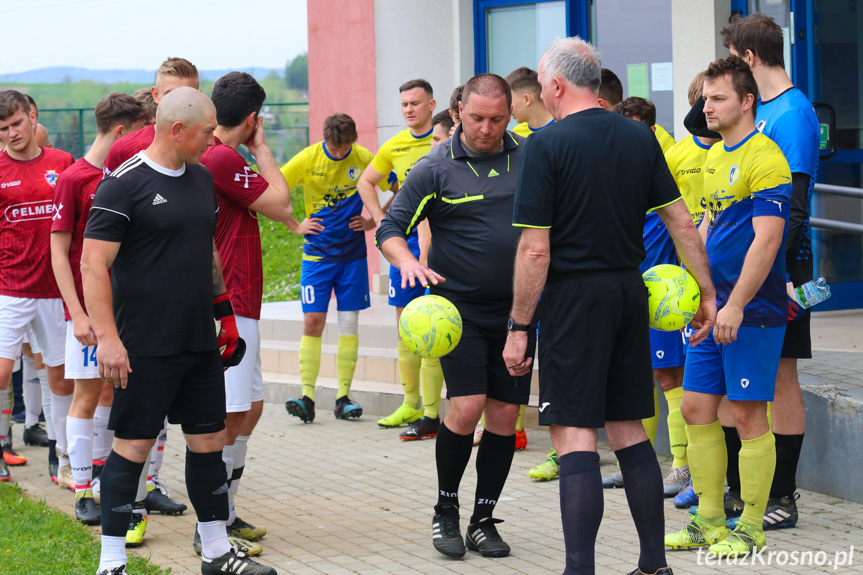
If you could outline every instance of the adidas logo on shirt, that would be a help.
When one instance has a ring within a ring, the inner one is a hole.
[[[488,174],[488,175],[489,178],[501,175],[497,171],[493,169],[492,169],[491,170]]]
[[[152,205],[157,205],[167,203],[167,200],[159,194],[157,193],[152,202]]]

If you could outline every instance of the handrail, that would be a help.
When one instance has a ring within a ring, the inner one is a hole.
[[[863,189],[853,187],[816,183],[814,186],[814,192],[822,194],[829,195],[848,197],[863,199]]]
[[[858,224],[818,218],[810,218],[809,222],[812,227],[827,230],[839,232],[863,235],[863,224]]]

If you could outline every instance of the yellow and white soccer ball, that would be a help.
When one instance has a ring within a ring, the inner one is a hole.
[[[649,327],[663,331],[673,331],[678,330],[690,323],[699,309],[700,301],[700,289],[693,276],[686,270],[679,266],[670,264],[662,264],[652,267],[643,273],[643,279],[648,290],[649,318]]]
[[[416,355],[426,358],[440,358],[454,349],[459,343],[462,333],[462,319],[457,309],[450,301],[443,297],[435,295],[425,295],[412,300],[404,309],[399,320],[399,332],[403,341],[409,350]]]

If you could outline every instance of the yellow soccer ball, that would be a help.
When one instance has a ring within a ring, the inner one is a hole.
[[[413,300],[404,308],[399,321],[399,332],[402,340],[410,351],[416,355],[426,358],[440,358],[454,349],[459,343],[462,332],[462,319],[457,309],[450,301],[443,297],[435,295],[424,295]]]
[[[670,264],[662,264],[652,267],[643,273],[643,279],[648,290],[649,318],[649,324],[651,328],[663,331],[673,331],[678,330],[690,323],[699,309],[700,301],[700,292],[699,287],[693,276],[686,270],[679,266]]]

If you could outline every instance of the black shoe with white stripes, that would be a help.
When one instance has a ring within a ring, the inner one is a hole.
[[[128,575],[126,569],[126,565],[121,565],[123,566],[118,566],[111,569],[106,569],[98,571],[96,575]]]
[[[502,520],[489,517],[481,519],[476,523],[470,524],[468,527],[465,542],[468,549],[478,552],[484,557],[499,558],[508,556],[510,552],[510,546],[504,542],[498,533],[495,524],[504,522]]]
[[[435,508],[435,514],[433,518],[433,544],[436,550],[445,555],[451,557],[463,557],[466,552],[465,546],[460,532],[458,508],[451,505],[437,505]]]
[[[232,548],[229,552],[215,559],[209,559],[202,555],[202,562],[201,571],[202,575],[222,575],[226,574],[245,575],[277,575],[277,571],[274,568],[262,565],[250,559],[244,552],[236,550]]]
[[[763,519],[763,530],[768,530],[795,527],[798,521],[798,512],[796,502],[800,497],[799,493],[794,493],[793,495],[779,498],[769,498]]]

